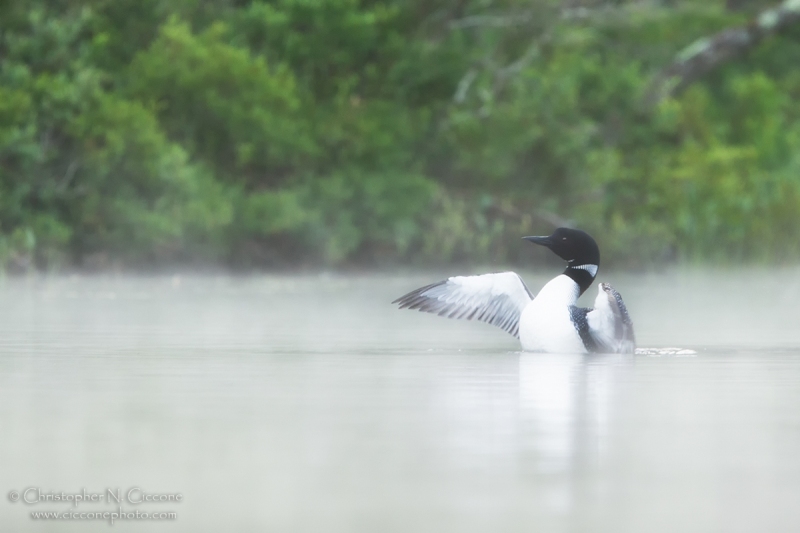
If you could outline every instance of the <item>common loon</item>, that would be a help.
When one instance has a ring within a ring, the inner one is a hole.
[[[416,309],[451,318],[477,319],[499,327],[520,340],[523,350],[556,353],[635,353],[635,341],[633,325],[621,296],[611,285],[600,282],[593,309],[576,307],[578,298],[590,287],[596,276],[600,262],[599,247],[589,234],[576,229],[558,228],[552,235],[524,237],[528,241],[547,247],[568,263],[565,271],[547,283],[535,298],[516,272],[507,272],[470,276],[458,276],[414,290],[392,302],[403,308]]]

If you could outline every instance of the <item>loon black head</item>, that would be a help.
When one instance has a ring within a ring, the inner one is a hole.
[[[579,285],[581,294],[591,285],[597,273],[600,262],[600,254],[596,241],[588,234],[580,230],[566,228],[561,227],[555,230],[551,236],[538,236],[524,237],[524,239],[547,247],[569,264],[563,274],[571,278]]]

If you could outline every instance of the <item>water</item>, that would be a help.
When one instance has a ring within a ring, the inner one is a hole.
[[[120,520],[114,531],[427,532],[709,532],[796,531],[800,525],[800,287],[796,270],[773,272],[684,272],[646,276],[605,275],[627,299],[641,346],[694,348],[694,356],[597,356],[520,354],[516,340],[489,326],[393,309],[388,301],[439,276],[320,276],[231,278],[201,277],[8,279],[0,287],[0,494],[0,523],[4,531],[107,531],[105,520],[33,520],[30,512],[53,511],[104,512],[121,507],[104,502],[22,504],[4,495],[33,487],[49,493],[140,489],[148,493],[181,494],[182,502],[122,503],[124,510],[177,513],[168,523]],[[525,275],[534,291],[545,279]]]

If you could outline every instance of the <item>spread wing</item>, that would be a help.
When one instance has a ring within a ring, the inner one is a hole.
[[[433,313],[450,318],[477,319],[499,327],[514,336],[519,337],[519,321],[523,308],[534,298],[521,279],[514,271],[473,276],[458,276],[417,289],[397,299],[393,303],[399,304],[400,308],[417,309],[421,311]]]
[[[594,309],[585,309],[585,319],[584,324],[585,332],[581,332],[581,324],[576,322],[582,338],[590,351],[596,351],[606,353],[635,353],[635,337],[633,325],[621,295],[610,284],[600,283]],[[592,344],[587,343],[587,337]]]

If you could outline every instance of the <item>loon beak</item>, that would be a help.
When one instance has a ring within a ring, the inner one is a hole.
[[[554,243],[549,236],[527,236],[522,239],[541,245],[549,247]]]

